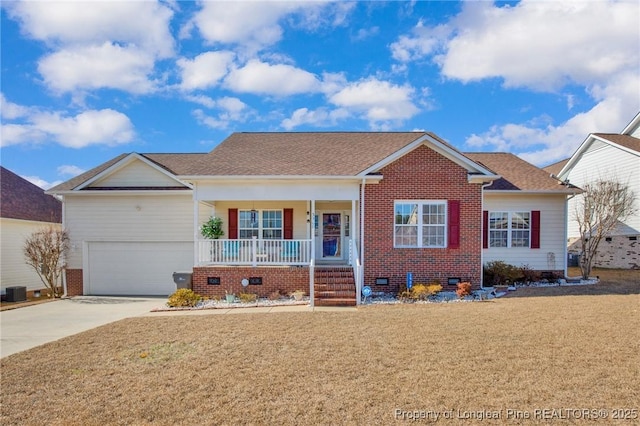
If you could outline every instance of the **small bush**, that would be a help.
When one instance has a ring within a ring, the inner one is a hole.
[[[249,293],[239,293],[238,297],[242,303],[252,303],[257,301],[257,294]]]
[[[268,299],[272,301],[279,300],[282,296],[280,290],[275,290],[275,291],[269,294]]]
[[[194,292],[190,289],[182,288],[173,293],[169,298],[167,304],[170,307],[194,307],[202,298],[201,296]]]
[[[497,286],[506,285],[517,281],[521,279],[521,272],[519,268],[501,261],[492,261],[485,264],[483,269],[484,281],[486,285]]]
[[[540,280],[540,276],[539,272],[534,270],[528,265],[521,265],[520,270],[521,280],[527,283],[535,282]]]
[[[471,294],[471,287],[472,289],[471,283],[467,282],[462,282],[457,284],[457,288],[456,293],[459,298],[462,298]]]
[[[419,283],[414,285],[410,290],[402,289],[398,294],[398,298],[404,300],[426,300],[430,297],[436,294],[442,290],[442,286],[436,280],[428,285]]]

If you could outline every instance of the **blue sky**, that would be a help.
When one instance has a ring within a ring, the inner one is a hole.
[[[406,2],[186,2],[169,1],[69,2],[1,2],[1,61],[2,165],[46,189],[124,152],[208,152],[234,131],[388,131],[429,130],[465,151],[511,151],[540,167],[569,156],[590,132],[620,132],[640,109],[640,4],[636,1]]]

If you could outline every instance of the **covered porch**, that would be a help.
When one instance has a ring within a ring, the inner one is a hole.
[[[253,278],[246,291],[257,293],[264,297],[271,291],[291,291],[303,289],[309,296],[313,305],[319,290],[327,290],[322,282],[317,289],[316,284],[319,269],[334,268],[344,274],[346,268],[352,272],[356,304],[360,301],[362,270],[360,255],[360,219],[359,187],[352,185],[348,188],[334,187],[320,192],[331,193],[332,198],[291,199],[298,192],[313,195],[313,188],[301,188],[299,183],[281,184],[276,191],[272,185],[262,191],[239,184],[242,188],[233,189],[231,184],[222,185],[224,192],[218,185],[215,194],[200,185],[194,192],[194,273],[194,284],[203,294],[215,296],[231,291],[244,291],[239,285],[245,279]],[[218,239],[204,239],[200,233],[201,226],[211,217],[222,218],[224,235]],[[306,281],[305,288],[300,288],[302,279]],[[296,288],[289,288],[291,281]]]

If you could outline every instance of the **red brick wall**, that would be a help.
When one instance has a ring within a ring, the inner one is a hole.
[[[83,269],[66,269],[67,295],[70,296],[74,296],[83,295]]]
[[[365,199],[364,258],[364,285],[371,285],[375,291],[397,291],[400,286],[405,284],[407,272],[413,272],[413,283],[425,283],[438,278],[445,290],[456,288],[446,286],[448,277],[455,277],[471,282],[474,288],[479,288],[481,271],[481,185],[467,183],[467,171],[426,146],[422,146],[380,170],[384,177],[379,184],[366,185]],[[394,248],[394,200],[460,200],[460,245],[459,249],[439,248]],[[390,286],[375,286],[375,277],[389,277]]]
[[[224,297],[226,290],[236,294],[242,292],[258,294],[259,297],[265,297],[277,290],[286,295],[296,290],[303,290],[308,296],[309,288],[309,268],[305,267],[223,267],[207,266],[207,267],[193,267],[192,287],[195,292],[203,296],[216,297]],[[252,277],[262,277],[262,285],[250,285],[245,288],[241,286],[241,279]],[[220,285],[208,285],[207,277],[220,277]]]

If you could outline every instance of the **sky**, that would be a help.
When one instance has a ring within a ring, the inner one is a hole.
[[[456,1],[283,2],[188,2],[170,1],[73,1],[67,2],[1,1],[0,164],[46,189],[123,153],[208,152],[235,131],[432,131],[463,151],[509,151],[541,167],[570,156],[591,132],[620,132],[640,110],[640,1]]]

